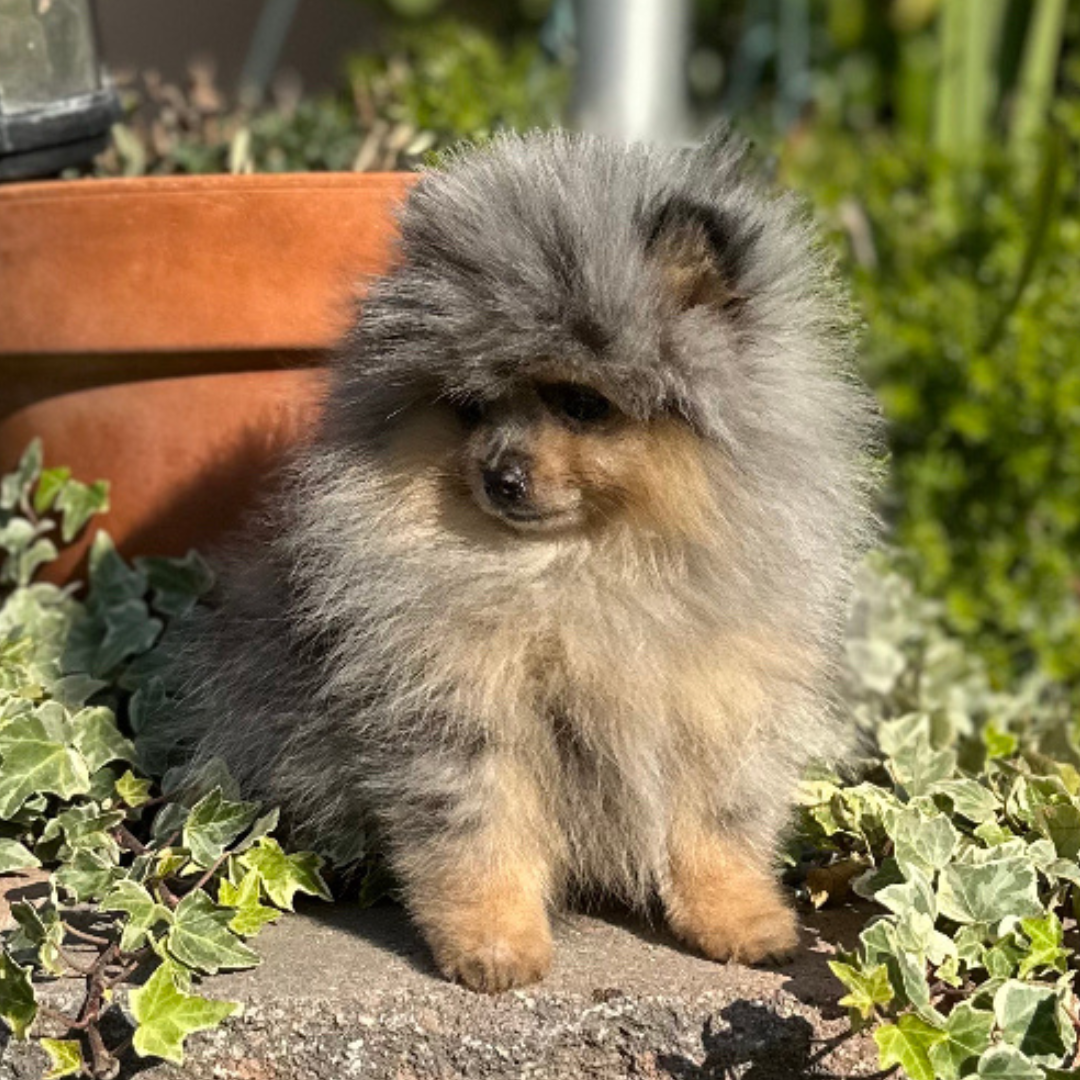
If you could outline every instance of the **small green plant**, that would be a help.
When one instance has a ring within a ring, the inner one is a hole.
[[[139,733],[165,698],[159,671],[168,648],[168,623],[189,611],[213,581],[208,568],[193,552],[181,559],[146,558],[129,565],[100,530],[90,550],[88,588],[81,599],[69,588],[33,581],[34,572],[58,554],[51,533],[69,542],[109,500],[106,484],[83,485],[62,468],[43,469],[40,443],[33,443],[14,472],[0,480],[0,867],[0,892],[33,879],[44,883],[44,897],[10,904],[14,927],[0,934],[0,1015],[18,1038],[36,1037],[53,1062],[49,1076],[114,1077],[128,1044],[137,1055],[182,1063],[187,1034],[218,1025],[240,1006],[207,998],[193,989],[199,977],[260,962],[248,943],[261,927],[292,907],[297,892],[329,897],[315,854],[287,854],[273,837],[278,813],[239,799],[234,782],[216,762],[182,787],[153,781],[140,764]],[[33,976],[79,975],[86,991],[74,1013],[61,1012],[40,997]],[[127,1018],[131,1034],[117,1045],[107,1045],[102,1024],[118,1012]]]
[[[941,628],[941,605],[919,598],[898,573],[864,570],[848,640],[849,698],[867,736],[866,759],[856,781],[823,774],[805,781],[800,839],[822,864],[807,874],[808,892],[816,904],[852,887],[878,907],[854,951],[830,963],[848,993],[843,999],[856,1029],[872,1025],[883,1069],[899,1064],[911,1080],[955,1080],[964,1076],[1050,1079],[1065,1076],[1076,1063],[1080,1005],[1073,984],[1077,966],[1075,940],[1064,930],[1074,916],[1080,883],[1080,721],[1050,685],[1033,679],[1011,694],[993,690],[984,664]]]

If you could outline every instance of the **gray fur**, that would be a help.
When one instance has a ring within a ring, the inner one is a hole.
[[[723,132],[698,151],[666,151],[558,133],[500,137],[423,176],[401,212],[400,263],[373,287],[334,362],[322,425],[297,455],[258,535],[224,570],[220,605],[191,631],[185,712],[202,756],[223,755],[247,792],[281,804],[304,841],[341,851],[378,832],[406,882],[439,852],[439,837],[474,835],[492,814],[514,813],[555,868],[553,894],[571,882],[610,889],[640,903],[664,877],[665,837],[673,805],[684,800],[751,846],[769,851],[785,822],[796,777],[811,757],[843,754],[847,730],[830,697],[853,564],[871,536],[876,409],[853,373],[852,314],[801,208],[745,174],[742,145]],[[711,519],[718,542],[678,544],[616,530],[609,537],[530,538],[463,531],[439,520],[417,520],[383,475],[381,449],[401,410],[423,395],[494,396],[552,358],[596,383],[634,417],[677,414],[695,429],[716,471]],[[672,313],[649,259],[647,234],[673,196],[709,207],[722,222],[741,303],[729,313],[701,307]],[[513,761],[540,791],[534,809],[506,805],[499,762]]]

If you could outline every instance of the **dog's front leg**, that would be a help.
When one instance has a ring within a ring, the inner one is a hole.
[[[683,818],[673,825],[669,839],[668,879],[662,884],[662,897],[671,928],[683,941],[712,959],[750,964],[787,959],[795,948],[798,939],[795,915],[784,899],[766,855],[753,849],[734,831],[725,831]]]
[[[404,885],[406,903],[430,946],[437,966],[446,976],[478,991],[494,993],[541,980],[550,967],[552,947],[548,910],[552,884],[551,861],[544,844],[545,825],[538,792],[527,772],[510,761],[489,760],[462,797],[469,804],[463,827],[446,831],[431,830],[423,840],[397,844],[396,869]]]

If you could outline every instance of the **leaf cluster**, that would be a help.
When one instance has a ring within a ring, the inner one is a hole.
[[[10,906],[13,925],[0,935],[0,1016],[20,1039],[35,1034],[53,1062],[52,1075],[114,1076],[124,1046],[105,1047],[100,1024],[108,1010],[122,1009],[132,1029],[130,1043],[136,1054],[182,1062],[184,1038],[192,1032],[215,1026],[239,1006],[201,996],[192,988],[200,976],[259,963],[247,941],[291,906],[298,892],[328,897],[316,855],[286,853],[272,836],[278,813],[239,799],[235,785],[220,763],[211,763],[201,776],[157,785],[144,770],[137,733],[166,695],[158,672],[168,645],[167,623],[188,613],[213,582],[208,568],[193,552],[181,559],[146,558],[128,564],[101,530],[90,549],[88,589],[80,599],[71,589],[30,580],[34,570],[57,554],[50,533],[70,540],[107,501],[106,485],[81,485],[61,469],[43,469],[40,443],[32,444],[15,472],[0,480],[0,580],[8,584],[0,606],[0,894],[38,880],[46,885],[42,899],[15,898]],[[76,1015],[60,1014],[38,999],[34,977],[74,975],[84,978],[87,993]]]
[[[821,904],[852,889],[881,911],[863,930],[856,950],[832,962],[856,1028],[873,1023],[883,1069],[898,1063],[912,1080],[954,1080],[963,1076],[1052,1078],[1063,1074],[1076,1058],[1080,1011],[1073,984],[1077,962],[1075,924],[1080,901],[1080,729],[1050,685],[1033,679],[1011,694],[992,689],[983,663],[942,628],[942,605],[919,598],[905,579],[880,564],[863,570],[848,639],[849,698],[863,727],[865,756],[857,782],[821,773],[804,782],[799,840],[817,853],[819,865],[805,877],[811,900]]]

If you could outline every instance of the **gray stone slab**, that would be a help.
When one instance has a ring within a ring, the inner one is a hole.
[[[663,929],[618,916],[565,916],[556,923],[556,964],[549,978],[537,986],[495,997],[480,996],[443,981],[433,969],[423,945],[398,907],[385,906],[366,911],[342,905],[306,905],[301,913],[264,930],[257,941],[264,963],[256,969],[206,979],[200,992],[244,1002],[244,1015],[219,1030],[191,1036],[184,1067],[127,1060],[123,1075],[150,1080],[428,1080],[432,1078],[617,1078],[796,1080],[801,1077],[859,1077],[876,1071],[876,1049],[867,1037],[844,1038],[848,1025],[836,1002],[842,991],[825,964],[838,942],[849,944],[865,922],[867,911],[818,913],[808,919],[800,955],[783,968],[759,969],[715,964],[684,952]],[[0,1063],[3,1080],[27,1080],[41,1076],[37,1052],[8,1045]],[[48,993],[61,997],[78,989],[54,985]]]

